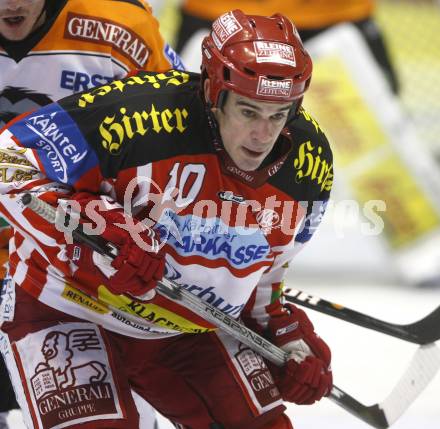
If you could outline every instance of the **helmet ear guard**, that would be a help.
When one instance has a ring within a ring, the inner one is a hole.
[[[202,42],[202,76],[209,78],[209,101],[212,106],[221,107],[221,94],[225,91],[232,91],[249,98],[263,101],[283,103],[291,101],[294,105],[292,109],[296,115],[301,105],[303,96],[310,83],[312,71],[312,61],[303,46],[297,31],[292,22],[282,15],[278,14],[268,17],[246,15],[238,9],[220,16],[213,24],[211,33]]]

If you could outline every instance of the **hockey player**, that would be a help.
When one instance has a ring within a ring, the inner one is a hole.
[[[140,0],[128,1],[117,0],[113,1],[101,0],[0,0],[0,65],[2,79],[0,85],[0,126],[19,114],[49,103],[74,93],[107,83],[114,79],[124,77],[131,70],[141,68],[154,71],[164,71],[170,68],[182,68],[179,58],[169,46],[165,44],[159,32],[158,24],[146,3]]]
[[[19,114],[47,104],[62,97],[123,77],[132,69],[144,68],[154,71],[164,71],[172,67],[182,68],[179,59],[168,45],[164,43],[158,29],[158,25],[146,3],[139,1],[127,2],[123,1],[83,0],[0,0],[0,127]],[[2,390],[0,397],[0,414],[17,407],[3,363],[0,356],[0,383]],[[0,262],[1,268],[7,261],[8,228],[0,217]]]
[[[9,157],[2,162],[13,181],[1,183],[1,211],[14,226],[10,268],[11,282],[7,291],[14,300],[14,314],[3,325],[5,354],[9,370],[18,384],[28,427],[137,428],[139,424],[130,389],[138,393],[179,427],[194,429],[293,428],[282,401],[310,405],[329,393],[332,383],[329,349],[303,311],[282,303],[282,279],[289,262],[313,234],[325,210],[333,179],[332,156],[329,144],[317,122],[300,107],[311,78],[312,64],[292,23],[281,14],[270,17],[248,16],[236,9],[218,18],[202,47],[202,75],[172,70],[164,73],[142,72],[63,99],[12,122],[0,135],[0,148]],[[238,318],[292,354],[284,368],[274,368],[246,346],[219,331],[191,311],[155,293],[155,285],[164,275],[229,315]],[[81,222],[89,223],[93,233],[116,245],[119,254],[112,260],[73,240],[68,234],[22,205],[20,196],[26,191],[55,206],[66,204],[82,212]]]

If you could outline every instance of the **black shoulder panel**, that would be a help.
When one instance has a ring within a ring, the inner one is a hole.
[[[293,143],[293,149],[286,160],[279,172],[269,179],[269,183],[286,193],[298,201],[315,201],[328,199],[333,181],[333,161],[332,152],[328,140],[317,122],[306,112],[302,111],[298,117],[289,126],[289,130]]]
[[[118,171],[128,168],[185,154],[213,153],[214,149],[211,143],[211,136],[199,90],[200,75],[172,70],[164,73],[146,72],[142,71],[133,76],[104,85],[60,100],[59,104],[75,122],[88,143],[95,151],[100,162],[103,174],[107,177],[115,177]]]

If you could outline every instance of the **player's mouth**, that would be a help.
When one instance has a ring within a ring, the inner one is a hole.
[[[24,16],[20,15],[16,16],[3,17],[2,19],[4,23],[11,27],[16,27],[20,25],[24,22],[25,18]]]
[[[266,151],[257,151],[249,149],[245,147],[242,147],[242,148],[246,155],[250,156],[251,157],[258,158],[262,156],[265,152]]]

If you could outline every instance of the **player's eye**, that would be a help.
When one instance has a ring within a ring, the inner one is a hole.
[[[287,118],[287,114],[283,112],[282,112],[275,114],[271,116],[271,119],[275,121],[281,121],[286,119]]]
[[[241,111],[242,115],[248,118],[252,118],[256,117],[256,112],[252,110],[248,109],[242,109]]]

